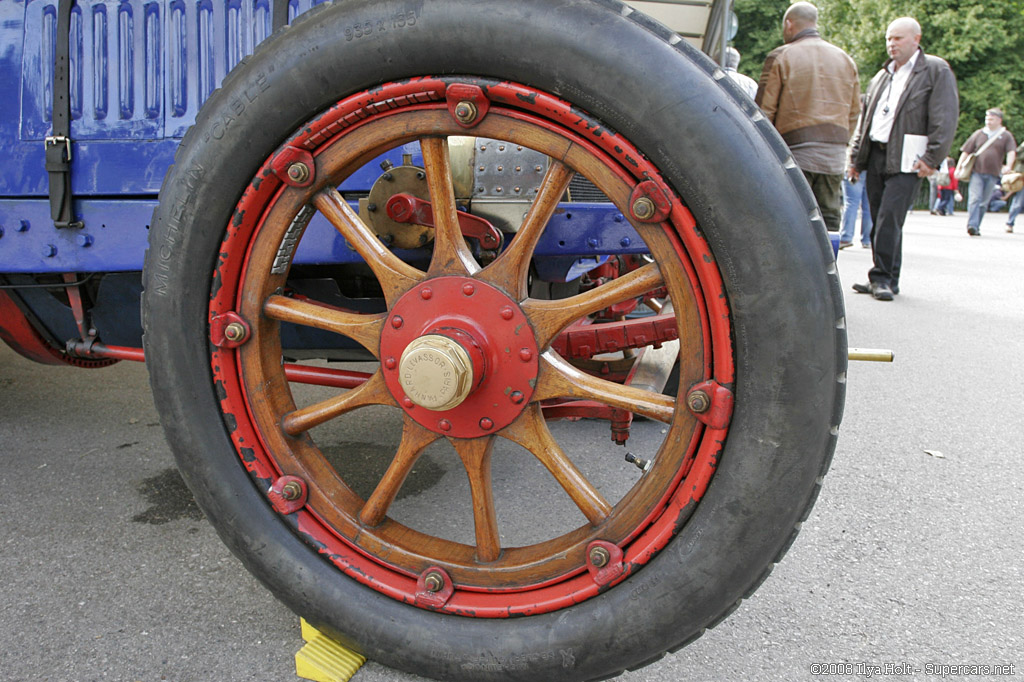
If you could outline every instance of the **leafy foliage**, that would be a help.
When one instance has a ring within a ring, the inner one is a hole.
[[[960,94],[960,118],[954,150],[974,131],[984,125],[984,110],[999,106],[1005,113],[1004,123],[1019,142],[1024,140],[1024,0],[869,0],[816,0],[819,11],[819,30],[824,38],[844,49],[857,62],[863,88],[887,59],[884,36],[888,23],[900,16],[913,16],[922,26],[922,46],[927,53],[946,58],[957,78]],[[735,0],[734,9],[739,19],[739,33],[734,43],[742,55],[740,70],[757,80],[766,54],[781,43],[781,19],[790,2],[786,0]]]

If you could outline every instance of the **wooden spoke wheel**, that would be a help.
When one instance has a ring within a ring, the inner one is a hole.
[[[447,679],[591,679],[643,664],[698,635],[754,589],[785,550],[816,495],[835,442],[845,381],[845,336],[838,280],[813,198],[777,136],[705,59],[644,18],[593,3],[479,1],[469,13],[455,0],[437,0],[399,21],[372,2],[357,0],[310,11],[233,73],[183,141],[154,219],[145,277],[145,339],[156,400],[184,476],[226,542],[267,585],[297,612],[366,654],[396,667]],[[608,380],[559,354],[559,336],[574,324],[653,293],[670,301],[679,341],[678,390],[665,393]],[[564,201],[573,178],[583,178],[606,196],[609,224],[629,222],[650,253],[639,267],[572,295],[544,300],[529,295],[547,230],[567,210]],[[538,184],[497,250],[491,225],[467,222],[454,149],[467,136],[546,158]],[[429,210],[432,225],[415,228],[419,249],[391,249],[344,185],[388,153],[423,159],[404,210]],[[593,447],[592,423],[572,421],[590,409],[619,410],[641,418],[647,467],[640,471]],[[337,282],[358,276],[363,304],[348,308],[317,292],[295,290],[298,256],[323,243],[309,237],[319,223],[338,245],[314,258],[316,275]],[[356,373],[298,360],[286,342],[286,328],[343,340],[373,362]],[[437,504],[410,514],[402,499],[418,468],[444,457],[454,467],[433,484]],[[350,445],[331,440],[342,431],[374,442],[372,479]],[[495,18],[510,12],[534,28],[526,34]],[[509,518],[541,519],[524,533],[510,532]],[[541,475],[508,474],[512,461]],[[652,68],[667,80],[648,88]]]

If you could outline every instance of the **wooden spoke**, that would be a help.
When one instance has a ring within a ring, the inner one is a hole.
[[[675,397],[635,388],[591,376],[577,369],[553,352],[546,352],[541,357],[539,377],[533,400],[538,401],[554,398],[572,398],[594,400],[613,407],[621,408],[663,423],[671,423],[675,408]]]
[[[382,374],[378,371],[364,384],[343,394],[295,411],[284,416],[282,420],[283,430],[291,436],[295,436],[350,411],[373,404],[397,406],[384,381]]]
[[[533,323],[538,343],[542,347],[548,346],[555,336],[575,320],[603,309],[613,304],[642,295],[663,285],[664,280],[656,263],[651,263],[589,291],[566,299],[554,300],[529,299],[523,302],[522,309]]]
[[[446,138],[428,137],[420,140],[435,224],[434,245],[432,258],[428,271],[429,276],[452,275],[470,275],[479,270],[479,266],[472,255],[466,243],[459,225],[452,181],[448,143]]]
[[[279,295],[273,295],[268,298],[264,305],[263,310],[268,317],[280,321],[316,328],[346,336],[358,342],[378,357],[381,330],[386,314],[363,315],[339,310],[316,302],[294,299]]]
[[[501,551],[496,512],[493,497],[491,470],[491,458],[494,441],[493,436],[467,440],[449,439],[462,460],[468,475],[470,484],[474,516],[478,561],[485,563],[497,560]]]
[[[530,261],[537,243],[575,174],[571,168],[557,161],[552,160],[538,193],[522,225],[509,246],[494,262],[481,271],[479,278],[500,287],[519,301],[528,295],[527,278]]]
[[[374,491],[366,502],[359,514],[360,521],[369,526],[375,526],[382,522],[389,508],[414,465],[425,448],[441,437],[421,426],[406,415],[404,419],[402,440],[392,462]]]
[[[390,306],[398,297],[416,283],[425,278],[425,274],[402,261],[390,251],[362,221],[357,214],[334,188],[327,188],[316,195],[314,203],[318,209],[349,243],[363,258],[379,280],[387,302]]]
[[[514,423],[500,432],[500,435],[520,445],[530,451],[548,470],[586,517],[592,525],[597,525],[606,519],[613,508],[576,467],[553,437],[542,414],[539,403],[534,403],[524,411],[523,415]]]

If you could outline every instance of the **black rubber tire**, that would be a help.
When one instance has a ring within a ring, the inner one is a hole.
[[[810,191],[779,136],[714,64],[656,23],[613,0],[424,0],[356,0],[318,6],[275,35],[229,77],[200,113],[165,181],[150,233],[143,296],[146,355],[156,402],[182,474],[224,541],[284,603],[349,646],[386,665],[437,678],[477,680],[597,679],[646,664],[696,638],[719,621],[758,586],[791,543],[816,498],[833,451],[843,406],[847,350],[842,297],[830,245]],[[684,528],[649,564],[621,584],[574,607],[542,615],[508,619],[476,619],[438,614],[404,605],[345,577],[294,534],[248,477],[228,437],[210,372],[207,317],[212,266],[239,195],[264,160],[297,126],[345,95],[408,76],[456,73],[512,79],[563,97],[627,137],[660,168],[691,209],[717,260],[726,288],[735,331],[736,405],[725,450],[708,490]],[[416,12],[415,25],[346,41],[345,28],[410,11]]]

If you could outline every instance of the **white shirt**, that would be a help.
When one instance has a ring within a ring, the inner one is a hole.
[[[874,141],[888,144],[894,120],[897,106],[909,80],[920,51],[915,51],[906,64],[894,72],[895,62],[890,62],[887,66],[890,80],[883,92],[876,105],[869,133],[869,138]]]

